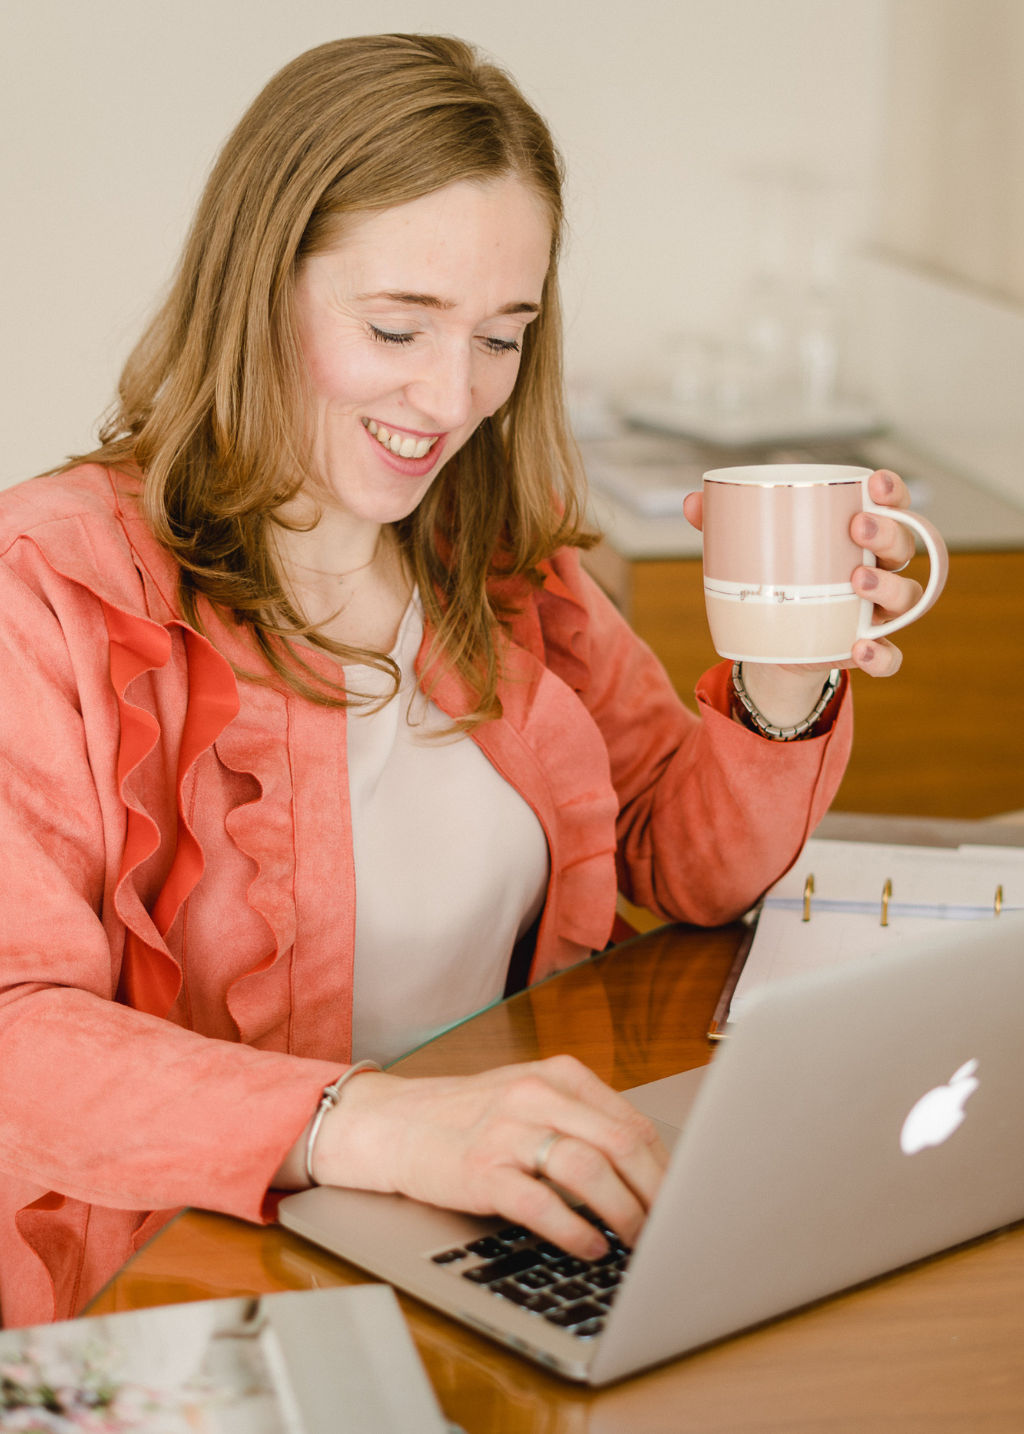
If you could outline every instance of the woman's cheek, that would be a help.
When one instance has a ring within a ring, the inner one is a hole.
[[[520,364],[517,357],[515,363],[509,363],[510,372],[506,370],[497,374],[490,373],[486,375],[482,385],[476,387],[480,408],[486,416],[491,416],[512,396],[518,376]]]
[[[314,383],[336,403],[362,404],[390,394],[403,387],[403,377],[395,372],[399,367],[393,354],[373,352],[359,346],[334,352],[322,363],[318,374],[314,374]]]

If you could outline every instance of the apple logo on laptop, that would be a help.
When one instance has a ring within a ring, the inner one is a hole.
[[[912,1155],[927,1147],[941,1145],[965,1120],[964,1106],[981,1082],[974,1076],[978,1066],[978,1059],[970,1059],[953,1074],[948,1083],[931,1089],[916,1102],[904,1121],[900,1136],[900,1147],[905,1154]]]

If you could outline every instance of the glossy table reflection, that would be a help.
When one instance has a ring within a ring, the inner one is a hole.
[[[743,1431],[888,1431],[894,1434],[1020,1431],[1024,1426],[1024,1227],[1017,1227],[596,1394],[563,1382],[411,1299],[401,1299],[412,1331],[447,1416],[472,1434],[613,1434]],[[706,1063],[711,1055],[704,1035],[741,933],[739,925],[709,931],[667,926],[596,958],[474,1018],[398,1063],[395,1070],[411,1075],[466,1073],[567,1050],[619,1089]],[[92,1303],[89,1314],[197,1299],[364,1282],[362,1272],[277,1227],[257,1228],[226,1217],[190,1210],[154,1238]]]

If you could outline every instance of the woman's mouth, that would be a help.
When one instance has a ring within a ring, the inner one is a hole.
[[[426,437],[420,437],[400,431],[391,430],[383,424],[379,424],[374,419],[362,418],[363,425],[376,441],[392,455],[411,460],[423,459],[437,443],[441,435]]]

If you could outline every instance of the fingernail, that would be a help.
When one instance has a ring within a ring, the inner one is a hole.
[[[894,489],[894,480],[891,474],[883,471],[881,475],[884,489],[885,489],[886,493],[892,493]]]
[[[587,1258],[591,1260],[595,1260],[600,1258],[607,1253],[609,1248],[606,1242],[602,1239],[598,1237],[588,1243],[587,1250]]]
[[[863,534],[866,539],[871,539],[877,536],[878,530],[878,526],[874,518],[869,515],[865,514],[863,524]]]
[[[869,645],[863,649],[860,660],[862,664],[872,662],[875,656],[875,651],[874,647]]]
[[[865,568],[862,573],[860,582],[862,587],[870,591],[878,587],[879,580],[877,574],[873,569]]]

